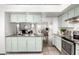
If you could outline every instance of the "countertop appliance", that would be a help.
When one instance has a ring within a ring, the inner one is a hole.
[[[66,39],[62,39],[62,54],[67,55],[74,55],[75,53],[75,43],[67,40]]]

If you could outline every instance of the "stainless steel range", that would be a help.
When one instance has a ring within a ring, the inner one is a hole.
[[[75,53],[75,43],[66,39],[67,38],[63,38],[62,41],[62,54],[67,55],[74,55]]]

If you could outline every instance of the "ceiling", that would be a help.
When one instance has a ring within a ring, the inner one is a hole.
[[[8,12],[33,12],[34,13],[35,12],[42,13],[48,16],[57,16],[61,15],[66,12],[70,9],[76,7],[74,6],[79,6],[79,4],[3,4],[5,5],[0,5],[1,7],[4,6],[5,6],[5,10]]]

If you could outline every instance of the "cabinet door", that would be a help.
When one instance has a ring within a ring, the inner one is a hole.
[[[27,22],[32,23],[33,23],[33,15],[27,15]]]
[[[62,27],[62,16],[59,16],[58,19],[58,27]]]
[[[23,14],[18,14],[17,18],[17,22],[25,22],[26,20],[25,19],[25,15]]]
[[[18,14],[11,14],[11,22],[17,22],[18,20]]]
[[[61,37],[58,37],[57,48],[58,46],[59,51],[61,51]]]
[[[18,51],[17,46],[17,42],[18,38],[16,37],[12,37],[11,41],[12,39],[12,52],[17,52]]]
[[[72,9],[69,11],[69,15],[68,18],[71,18],[75,16],[75,12],[74,9]]]
[[[28,47],[27,45],[28,49],[28,52],[35,52],[36,51],[35,46],[35,37],[27,37],[27,43]]]
[[[43,46],[42,48],[43,44],[43,37],[36,37],[36,44],[35,42],[36,48],[37,53],[38,52],[42,51]]]
[[[11,22],[17,22],[15,23],[21,22],[25,22],[26,21],[25,16],[26,15],[22,14],[18,13],[18,15],[16,12],[15,14],[11,14]]]
[[[11,52],[11,39],[12,41],[11,37],[6,37],[6,52]]]
[[[26,42],[27,39],[24,37],[18,37],[18,51],[21,52],[26,52],[27,50],[27,42],[26,44],[27,40]]]
[[[36,23],[41,23],[41,15],[33,15],[33,22]]]
[[[79,55],[79,44],[76,44],[76,55]]]
[[[75,16],[79,16],[79,7],[76,7],[75,10]]]

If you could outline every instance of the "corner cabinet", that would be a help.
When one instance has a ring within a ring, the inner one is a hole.
[[[43,44],[42,46],[43,42],[43,38],[41,37],[6,37],[6,52],[41,52],[42,50]]]

